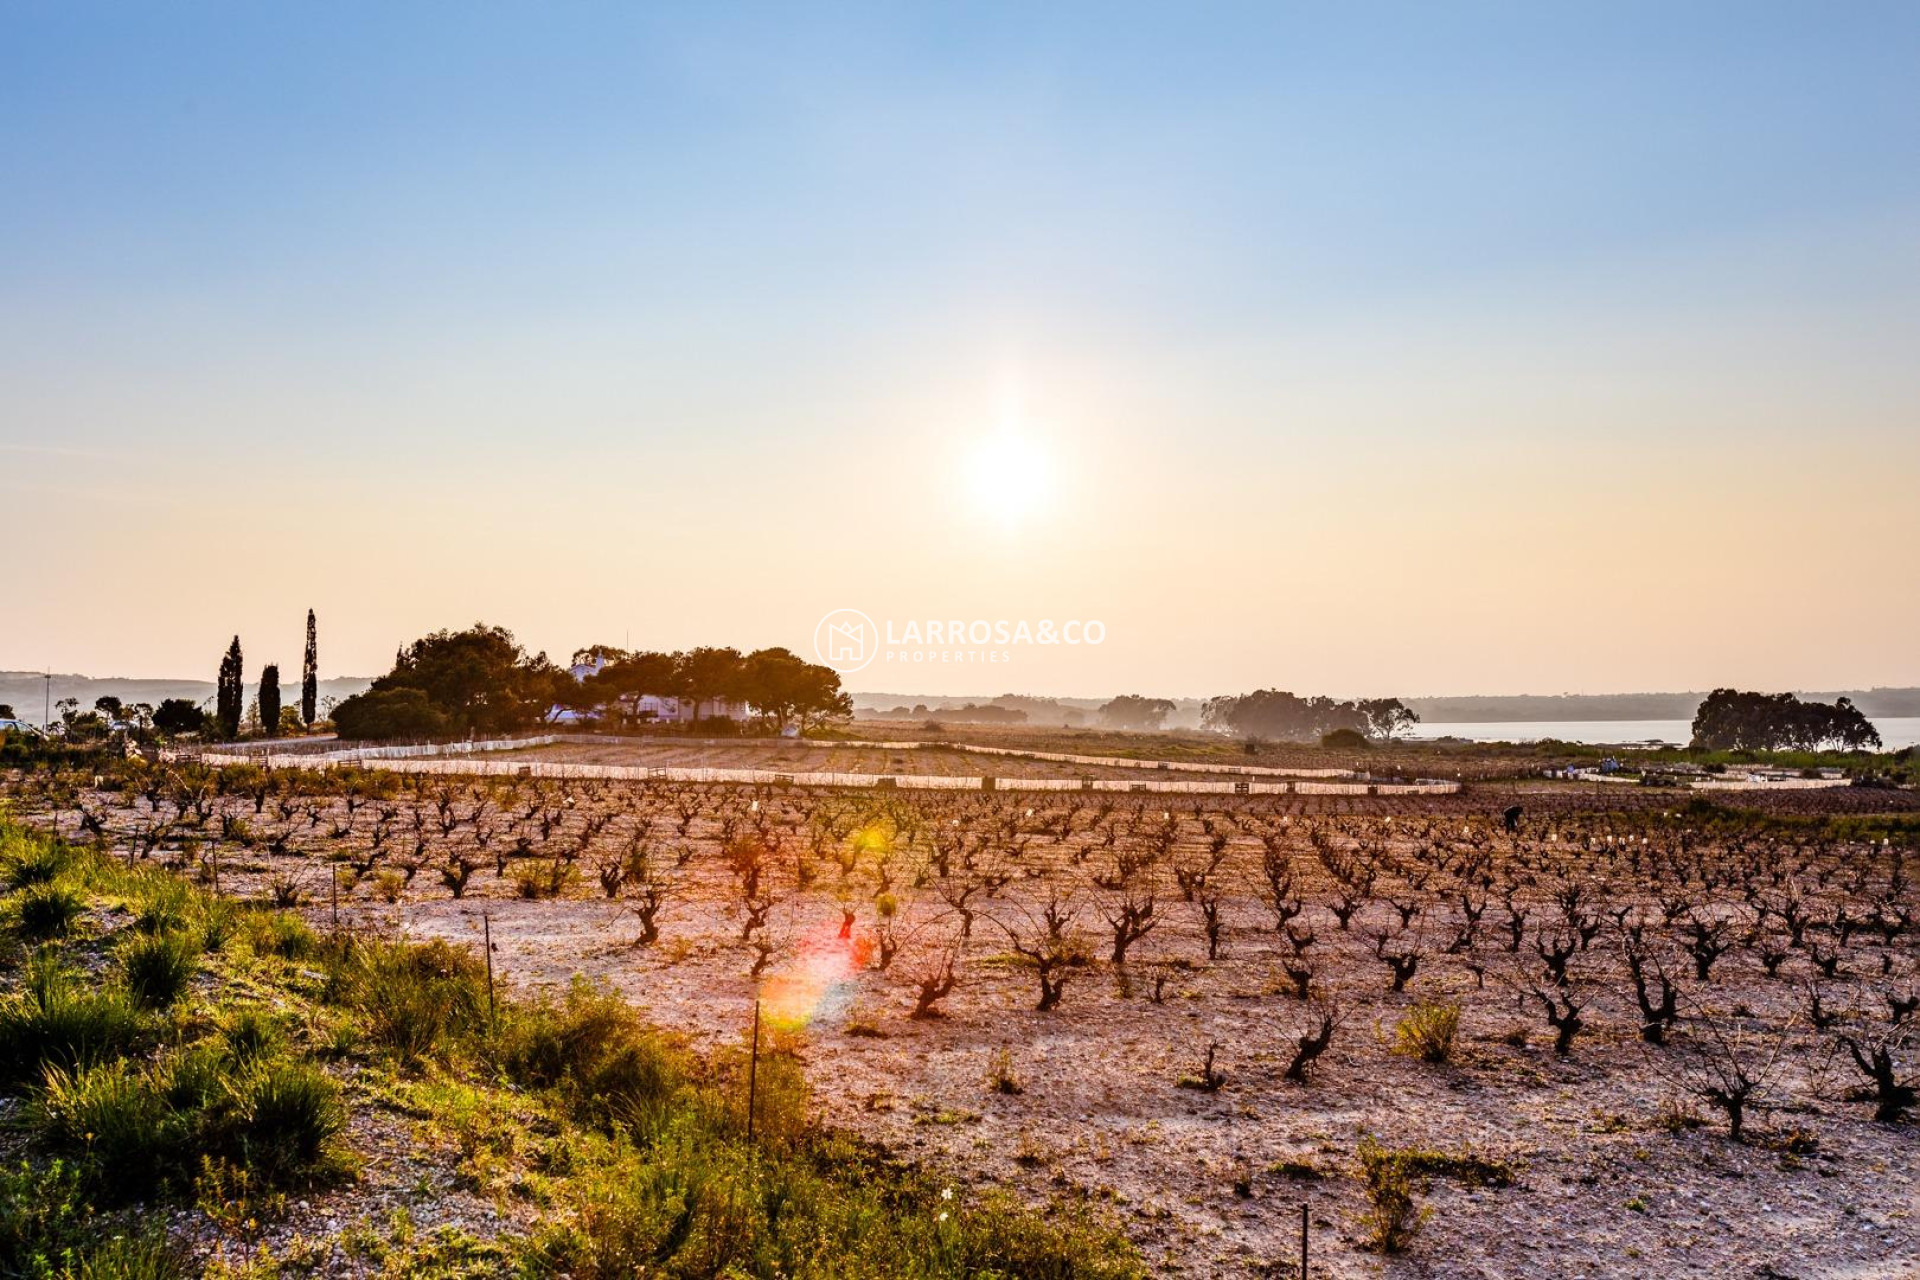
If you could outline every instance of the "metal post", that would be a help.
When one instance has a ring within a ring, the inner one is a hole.
[[[333,929],[338,930],[338,864],[333,862],[330,866],[330,899]]]
[[[483,942],[485,953],[489,1017],[489,1022],[493,1021],[496,1015],[493,960],[490,930],[490,915],[483,911]]]
[[[1309,1204],[1303,1200],[1300,1210],[1300,1280],[1305,1280],[1308,1274],[1309,1254]]]
[[[759,1048],[759,1037],[761,1014],[761,1003],[757,998],[755,1004],[750,1060],[749,1093],[747,1119],[747,1138],[750,1143],[754,1136],[757,1086],[757,1063]]]

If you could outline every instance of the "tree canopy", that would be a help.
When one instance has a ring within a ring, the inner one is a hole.
[[[1289,692],[1267,689],[1241,695],[1225,695],[1209,699],[1202,707],[1202,725],[1207,728],[1243,735],[1299,741],[1319,741],[1340,729],[1388,740],[1418,720],[1418,716],[1397,699],[1387,698],[1346,702],[1325,696],[1302,697]]]
[[[506,628],[477,623],[464,631],[439,631],[415,641],[397,654],[393,670],[375,680],[368,692],[346,699],[333,709],[335,728],[344,737],[422,737],[445,733],[463,734],[511,732],[541,723],[550,707],[575,686],[568,672],[552,664],[543,653],[529,656]],[[419,697],[392,697],[409,692]]]
[[[237,634],[233,639],[220,665],[217,679],[215,720],[217,729],[223,738],[230,740],[238,737],[243,711],[243,653]]]
[[[1832,704],[1801,700],[1791,693],[1767,694],[1723,688],[1714,690],[1700,705],[1692,725],[1692,747],[1704,750],[1815,750],[1832,745],[1846,750],[1878,749],[1881,737],[1869,720],[1844,696]]]
[[[1107,727],[1126,730],[1159,730],[1167,718],[1176,708],[1173,701],[1162,698],[1149,698],[1139,695],[1122,695],[1107,702],[1099,710],[1100,721]]]
[[[803,728],[818,718],[851,714],[851,701],[831,668],[807,662],[782,647],[745,654],[731,647],[702,647],[680,653],[632,652],[611,646],[589,646],[573,653],[574,666],[598,666],[596,673],[579,680],[540,654],[528,656],[505,629],[478,624],[462,632],[436,632],[399,651],[392,671],[376,680],[368,692],[343,701],[332,711],[335,728],[345,738],[431,737],[446,734],[510,732],[543,723],[554,706],[589,712],[618,707],[623,699],[648,695],[692,701],[698,718],[720,701],[745,702],[782,729],[797,720]]]
[[[164,699],[153,712],[152,723],[156,730],[169,736],[203,732],[206,726],[207,717],[193,701],[180,698]]]
[[[607,664],[561,702],[584,711],[614,705],[622,698],[636,696],[676,697],[693,701],[697,720],[718,700],[745,702],[783,728],[797,720],[803,727],[820,718],[851,714],[851,698],[840,689],[839,674],[829,667],[807,662],[783,647],[767,648],[744,655],[734,648],[703,647],[673,654],[649,651],[628,652],[599,646],[574,655],[582,665],[598,655]]]

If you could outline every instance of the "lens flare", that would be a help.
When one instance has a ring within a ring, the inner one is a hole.
[[[869,934],[858,930],[843,938],[837,923],[824,922],[799,939],[793,964],[765,980],[761,993],[763,1017],[779,1030],[795,1031],[842,1016],[859,990],[859,976],[866,967],[874,945]]]

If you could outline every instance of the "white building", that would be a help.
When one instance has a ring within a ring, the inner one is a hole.
[[[627,694],[618,699],[623,718],[646,723],[690,723],[696,720],[722,719],[742,722],[753,717],[752,709],[746,702],[727,699],[707,699],[698,701],[673,695],[655,694]],[[605,655],[596,651],[590,655],[588,661],[573,664],[569,670],[576,681],[581,682],[599,674],[610,664]],[[600,718],[599,713],[582,713],[556,706],[549,711],[549,723],[562,724],[579,723]]]

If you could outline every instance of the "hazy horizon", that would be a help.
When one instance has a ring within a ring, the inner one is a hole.
[[[912,703],[932,698],[947,703],[988,703],[1001,698],[1057,699],[1069,702],[1098,702],[1127,693],[1197,703],[1219,694],[1248,692],[1259,686],[1186,694],[1157,686],[1119,688],[1089,693],[1061,692],[1047,689],[1009,688],[993,694],[981,691],[939,692],[920,690],[910,692],[846,685],[856,704],[878,699]],[[1344,698],[1398,696],[1411,702],[1488,701],[1583,699],[1621,699],[1705,696],[1711,689],[1653,689],[1592,691],[1447,692],[1370,689],[1311,689],[1303,687],[1291,691],[1305,695],[1320,694]],[[212,677],[197,675],[129,675],[52,671],[51,676],[56,697],[63,681],[82,681],[91,684],[121,683],[142,685],[197,684],[213,687]],[[1789,692],[1802,696],[1875,693],[1920,694],[1920,685],[1851,686],[1818,687],[1810,686],[1759,690],[1768,693]],[[369,683],[381,673],[326,673],[321,676],[322,686]],[[0,667],[0,681],[32,681],[37,692],[46,673]],[[248,680],[257,679],[257,664],[249,664]]]
[[[319,612],[321,672],[379,674],[413,637],[484,618],[559,659],[584,643],[809,647],[823,614],[851,606],[879,619],[1099,619],[1098,646],[1012,649],[1006,663],[868,668],[847,685],[1111,691],[1576,691],[1896,687],[1920,684],[1920,583],[1909,550],[1920,475],[1920,8],[1735,4],[1568,9],[1278,6],[636,11],[620,8],[106,8],[77,4],[0,10],[0,480],[13,536],[0,562],[0,668],[212,672],[236,632],[249,662],[298,669],[306,609]]]

